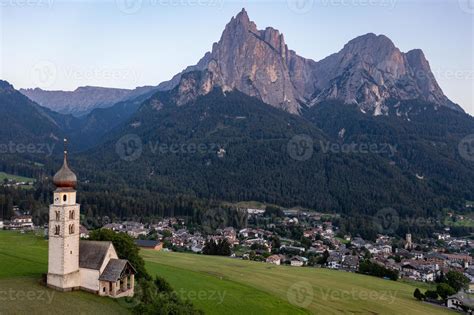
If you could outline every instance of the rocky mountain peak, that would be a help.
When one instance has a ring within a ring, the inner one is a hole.
[[[179,85],[178,90],[186,92],[179,99],[179,104],[191,100],[195,97],[209,93],[215,87],[219,87],[225,91],[236,89],[248,95],[256,97],[268,104],[296,114],[301,108],[291,80],[287,65],[288,50],[282,34],[276,29],[269,27],[264,30],[258,30],[256,24],[249,19],[247,12],[243,9],[237,16],[233,17],[226,26],[219,41],[213,45],[211,53],[206,55],[197,65],[189,68],[173,79],[175,84]],[[184,73],[198,70],[203,73],[198,77],[194,75],[182,78]],[[192,87],[192,84],[197,84],[197,87]]]
[[[351,104],[357,104],[362,111],[376,115],[388,114],[388,100],[421,100],[458,110],[463,110],[450,101],[443,93],[430,69],[429,64],[421,50],[413,50],[406,53],[401,52],[387,36],[370,33],[352,39],[338,52],[318,62],[298,56],[295,52],[288,49],[283,34],[270,26],[260,31],[243,8],[226,26],[219,41],[213,45],[212,51],[207,53],[196,65],[189,67],[169,81],[162,83],[159,87],[170,89],[184,83],[179,89],[184,93],[179,103],[188,102],[201,95],[207,94],[216,86],[225,91],[236,89],[250,96],[256,97],[268,104],[295,114],[299,113],[302,105],[311,106],[327,100],[337,100]],[[193,75],[182,80],[183,74],[195,71],[202,72],[199,76]]]

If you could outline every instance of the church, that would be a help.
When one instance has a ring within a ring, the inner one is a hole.
[[[54,176],[53,181],[56,188],[54,192],[53,202],[50,206],[49,213],[49,226],[48,263],[47,286],[60,291],[82,290],[103,296],[116,298],[134,295],[134,278],[136,271],[128,260],[119,259],[113,244],[105,241],[88,241],[80,240],[79,232],[80,220],[80,205],[76,203],[76,194],[77,176],[69,169],[67,161],[67,151],[65,151],[63,164],[60,170]]]

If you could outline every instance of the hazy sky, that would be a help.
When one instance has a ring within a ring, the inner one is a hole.
[[[0,0],[0,78],[8,81],[18,88],[39,87],[51,90],[72,90],[83,85],[130,88],[146,85],[157,85],[189,65],[195,64],[220,36],[225,24],[244,7],[260,29],[271,25],[284,33],[289,48],[308,58],[319,60],[341,49],[346,42],[355,37],[370,32],[387,35],[403,51],[422,48],[444,93],[474,115],[473,76],[474,52],[474,0],[415,1],[403,0],[291,0],[273,1],[179,0],[103,0],[99,1],[45,0]]]

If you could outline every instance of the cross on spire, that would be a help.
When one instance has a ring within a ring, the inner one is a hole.
[[[64,159],[66,162],[67,158],[67,153],[68,155],[67,146],[67,138],[64,138],[64,144],[63,142],[64,148]]]

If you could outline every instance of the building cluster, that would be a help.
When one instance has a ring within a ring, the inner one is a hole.
[[[34,185],[34,181],[18,181],[12,178],[6,178],[1,184],[1,186],[6,187],[16,187],[20,188],[26,186],[32,187]]]
[[[13,210],[15,214],[9,221],[3,221],[0,217],[0,229],[13,230],[19,230],[23,231],[32,230],[34,229],[33,217],[27,212],[21,212],[18,207],[15,206]]]

